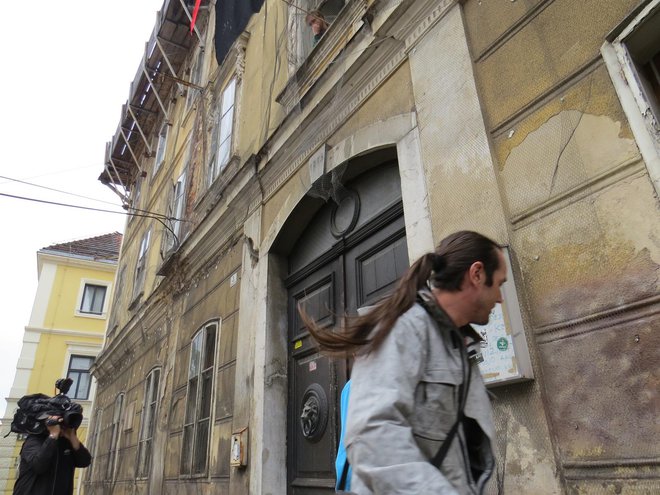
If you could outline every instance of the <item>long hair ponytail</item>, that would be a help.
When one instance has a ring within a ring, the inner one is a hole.
[[[488,285],[492,284],[492,276],[499,264],[498,253],[499,245],[483,235],[469,231],[461,231],[446,237],[439,245],[435,252],[427,253],[414,262],[397,283],[393,293],[378,303],[367,314],[346,317],[344,328],[338,329],[320,327],[304,310],[301,303],[298,308],[302,320],[312,336],[317,342],[321,351],[328,355],[335,356],[366,352],[379,346],[386,338],[399,317],[414,305],[419,290],[430,284],[433,288],[450,291],[459,291],[465,274],[471,265],[477,261],[483,262]]]

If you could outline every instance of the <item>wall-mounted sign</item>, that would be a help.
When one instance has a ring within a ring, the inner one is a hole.
[[[472,325],[482,336],[486,341],[482,346],[481,352],[484,359],[479,365],[481,373],[487,386],[494,386],[517,382],[534,378],[523,326],[522,319],[511,268],[511,262],[508,249],[504,248],[505,259],[507,260],[507,282],[503,283],[502,290],[504,303],[496,305],[491,313],[489,323],[483,326]]]

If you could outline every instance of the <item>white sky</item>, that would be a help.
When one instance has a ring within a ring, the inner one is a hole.
[[[118,210],[119,198],[97,180],[103,168],[105,143],[110,140],[118,124],[122,104],[127,100],[130,83],[134,77],[163,0],[117,0],[79,4],[37,0],[6,18],[0,34],[0,51],[3,67],[0,86],[2,96],[0,130],[0,175],[32,182],[113,203],[117,206],[64,195],[0,179],[0,192],[74,204]],[[9,394],[21,346],[24,327],[28,324],[37,285],[36,251],[51,244],[124,230],[125,218],[120,215],[92,212],[29,202],[0,196],[0,377],[0,414],[5,410],[5,398]]]

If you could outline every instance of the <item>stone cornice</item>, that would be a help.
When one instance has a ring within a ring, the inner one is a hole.
[[[103,339],[104,337],[104,331],[94,332],[73,330],[69,329],[49,328],[29,326],[25,326],[25,332],[31,332],[43,334],[60,335],[72,336],[79,337],[90,338],[88,337]]]
[[[84,269],[102,271],[111,273],[116,271],[117,265],[117,261],[109,260],[101,261],[95,260],[85,257],[76,257],[72,255],[63,254],[59,255],[54,251],[49,253],[50,252],[39,251],[37,254],[39,268],[44,263],[51,263],[62,266],[66,266],[82,268]]]

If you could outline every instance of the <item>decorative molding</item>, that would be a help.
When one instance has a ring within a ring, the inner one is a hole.
[[[117,265],[117,260],[96,260],[90,257],[64,253],[58,254],[60,252],[52,251],[46,251],[42,250],[37,252],[38,263],[51,262],[57,265],[62,266],[77,267],[84,268],[88,270],[92,269],[105,272],[115,272]]]
[[[645,458],[581,460],[565,461],[563,464],[564,475],[567,481],[600,480],[647,480],[645,479],[657,480],[660,476],[660,458],[655,457],[653,458]]]
[[[534,332],[538,343],[543,344],[574,337],[599,330],[606,329],[647,318],[654,319],[660,312],[660,294],[649,298],[613,307],[609,309],[583,317],[564,321],[559,323],[536,328]]]
[[[581,183],[561,193],[554,196],[548,200],[512,216],[511,221],[514,230],[520,229],[540,219],[577,202],[623,180],[643,176],[647,173],[643,160],[638,156],[617,165],[588,179]]]
[[[598,54],[571,73],[536,96],[536,97],[524,104],[508,116],[503,118],[500,122],[494,123],[489,131],[494,139],[509,131],[523,120],[552,101],[558,99],[585,78],[590,76],[603,65],[603,59]]]
[[[474,62],[477,63],[483,61],[499,49],[515,35],[524,28],[547,7],[555,0],[542,0],[530,8],[515,22],[480,53],[474,58]]]
[[[41,334],[62,335],[72,336],[77,337],[83,337],[104,338],[104,331],[102,330],[98,332],[81,331],[75,330],[55,328],[47,328],[31,326],[26,326],[25,329],[26,332],[33,332]]]

